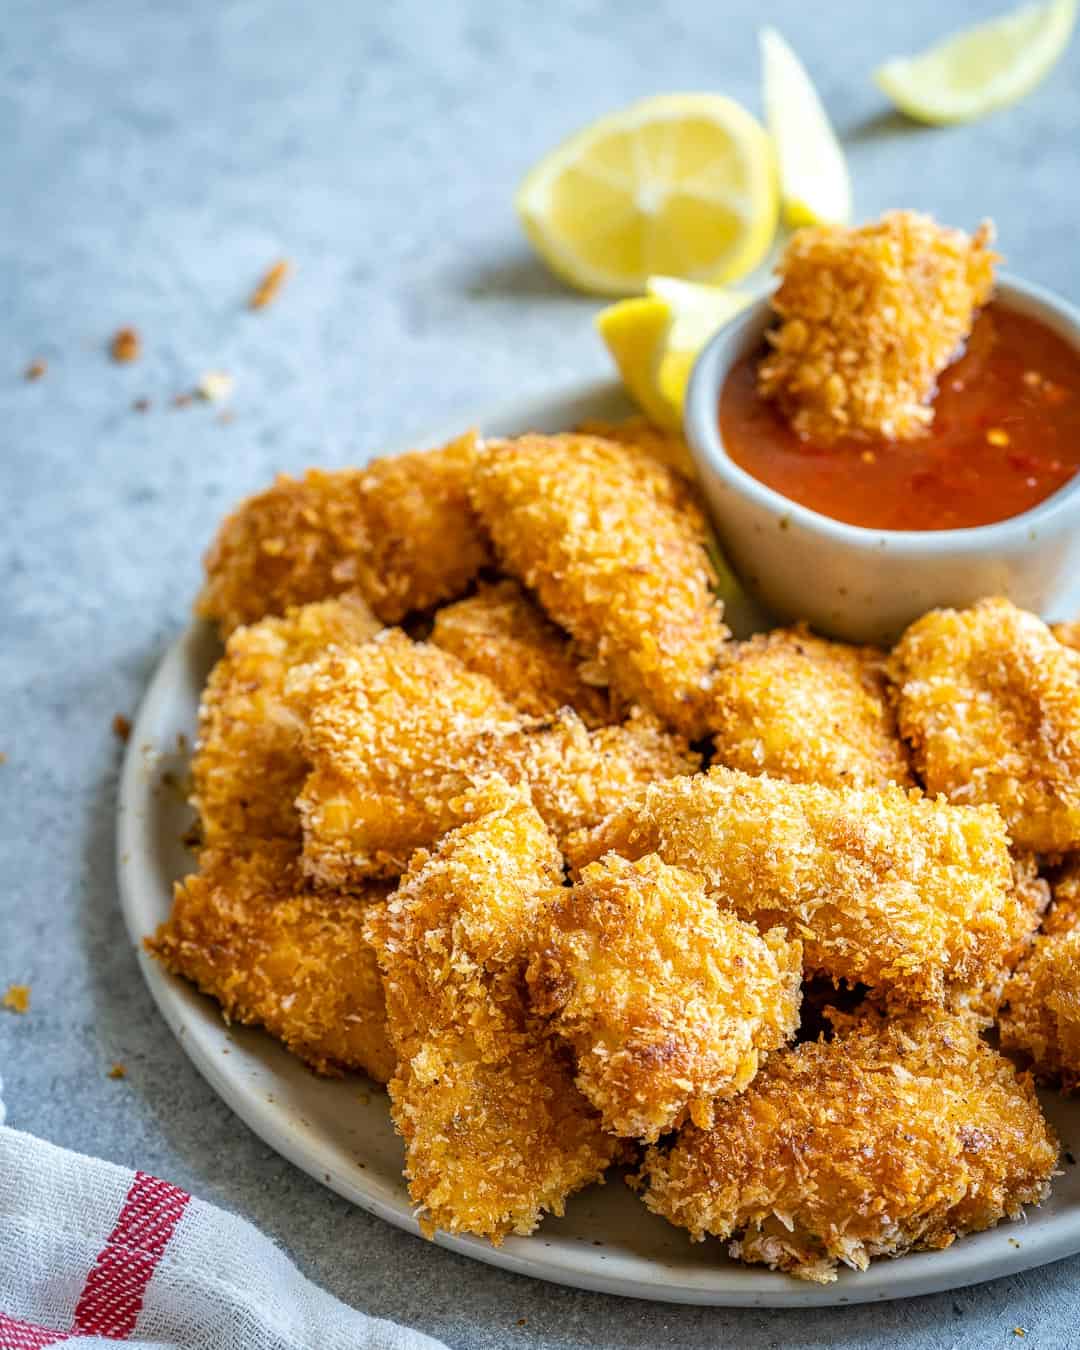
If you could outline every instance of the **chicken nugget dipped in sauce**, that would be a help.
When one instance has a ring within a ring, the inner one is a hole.
[[[859,435],[903,440],[922,434],[934,419],[931,405],[937,378],[962,347],[980,307],[991,297],[997,256],[992,250],[993,229],[986,222],[972,235],[938,225],[930,217],[909,211],[891,211],[874,223],[858,227],[825,224],[795,232],[779,265],[780,284],[771,300],[780,322],[768,335],[771,349],[759,366],[758,384],[763,397],[777,401],[798,433],[818,442]]]

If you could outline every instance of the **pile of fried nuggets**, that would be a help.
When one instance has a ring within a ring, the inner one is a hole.
[[[817,1281],[913,1247],[940,1248],[1046,1197],[1059,1154],[1031,1081],[991,1040],[1068,1089],[1080,1078],[1080,630],[1052,630],[1002,599],[924,616],[890,653],[826,641],[798,627],[732,641],[713,590],[706,525],[675,443],[634,421],[581,434],[459,441],[440,449],[277,482],[226,519],[211,550],[198,612],[217,623],[227,646],[205,689],[193,779],[202,837],[197,873],[177,885],[173,914],[149,945],[161,961],[214,996],[231,1019],[262,1024],[320,1073],[362,1070],[388,1086],[412,1196],[426,1230],[523,1235],[615,1164],[629,1164],[647,1207],[700,1238],[726,1239],[732,1255]]]

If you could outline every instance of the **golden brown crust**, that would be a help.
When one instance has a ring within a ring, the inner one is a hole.
[[[832,786],[869,787],[913,783],[906,751],[888,698],[883,651],[820,639],[801,626],[758,635],[747,641],[733,645],[714,682],[710,718],[718,762],[744,772]]]
[[[713,1098],[733,1095],[745,1087],[769,1053],[792,1037],[798,1023],[802,947],[778,929],[761,936],[754,927],[717,907],[697,875],[665,864],[654,854],[632,863],[611,855],[586,868],[578,885],[563,892],[544,910],[535,954],[527,972],[534,1009],[553,1018],[553,1027],[575,1049],[578,1087],[600,1112],[606,1128],[617,1135],[654,1141],[688,1115],[701,1126],[711,1124]]]
[[[765,929],[781,924],[803,941],[806,970],[870,986],[900,1005],[940,1004],[963,990],[984,985],[1027,922],[1014,894],[1006,831],[993,807],[956,807],[892,786],[882,789],[832,789],[713,768],[707,775],[676,778],[652,785],[589,834],[577,834],[568,841],[569,857],[577,868],[611,850],[631,859],[656,851],[666,862],[699,872],[718,901]]]
[[[705,706],[712,674],[727,632],[721,620],[722,607],[711,591],[717,582],[706,552],[707,527],[684,482],[638,450],[591,436],[530,436],[488,444],[480,454],[472,488],[473,503],[492,537],[501,565],[536,593],[546,612],[598,660],[626,702],[640,702],[691,739],[705,729]]]
[[[205,560],[206,582],[196,604],[196,613],[217,623],[224,637],[239,625],[284,612],[287,608],[350,592],[360,594],[384,623],[397,623],[408,613],[460,595],[489,559],[488,547],[468,501],[467,484],[475,457],[476,437],[470,433],[437,450],[376,459],[364,469],[308,470],[299,481],[282,474],[269,489],[244,501],[222,524]]]
[[[1058,1083],[1068,1093],[1080,1088],[1080,858],[1067,865],[1053,886],[1054,903],[1044,922],[1043,930],[1005,988],[999,1023],[1002,1047],[1027,1054],[1038,1077]]]
[[[933,610],[908,627],[894,651],[890,667],[897,686],[899,728],[912,747],[914,766],[931,794],[945,793],[954,803],[991,803],[1001,811],[1015,845],[1022,850],[1051,853],[1080,849],[1080,664],[1037,617],[999,598],[984,600],[967,610]]]
[[[588,420],[573,429],[578,434],[613,441],[639,449],[660,464],[675,471],[691,482],[696,481],[696,467],[687,442],[681,434],[660,428],[640,414],[618,421]]]
[[[295,846],[283,840],[253,842],[249,849],[205,848],[199,858],[199,872],[176,884],[172,914],[145,946],[169,969],[191,981],[221,1004],[227,1019],[262,1025],[319,1073],[336,1075],[347,1069],[360,1069],[384,1083],[393,1071],[395,1060],[386,1029],[384,998],[374,953],[362,934],[366,916],[386,898],[386,888],[370,887],[361,897],[314,893],[303,883]]]
[[[376,948],[385,981],[389,1025],[400,1063],[390,1085],[393,1117],[406,1145],[406,1174],[425,1229],[477,1233],[497,1244],[509,1232],[528,1234],[546,1211],[561,1215],[567,1195],[597,1179],[621,1152],[621,1144],[602,1131],[598,1117],[574,1086],[571,1066],[527,1005],[524,993],[524,964],[540,913],[558,891],[562,859],[525,792],[494,779],[470,799],[469,822],[447,834],[433,853],[418,852],[387,907],[373,912],[368,934]]]
[[[691,771],[699,762],[682,741],[642,715],[619,727],[604,727],[590,733],[569,708],[545,720],[524,719],[485,677],[468,671],[453,655],[427,643],[414,643],[398,630],[388,630],[362,648],[332,653],[322,661],[294,671],[287,684],[292,705],[304,724],[303,743],[313,769],[297,801],[304,826],[305,867],[321,885],[361,885],[368,876],[395,876],[404,871],[413,849],[430,845],[461,820],[463,795],[494,773],[530,786],[537,808],[558,837],[598,822],[623,799],[660,775]]]
[[[976,1021],[962,1016],[912,1016],[886,1022],[870,1012],[853,1018],[831,1041],[809,1042],[774,1055],[744,1094],[718,1104],[712,1130],[686,1126],[670,1153],[650,1148],[642,1173],[648,1183],[645,1204],[700,1240],[707,1235],[730,1239],[730,1255],[821,1283],[835,1279],[838,1262],[863,1270],[874,1255],[897,1255],[911,1248],[944,1248],[961,1234],[986,1229],[1046,1197],[1059,1152],[1056,1139],[1043,1117],[1029,1079],[979,1039]]]
[[[363,601],[354,596],[291,609],[285,618],[269,618],[234,631],[227,641],[225,654],[211,672],[200,703],[198,738],[192,764],[193,802],[201,817],[203,842],[209,845],[235,844],[245,837],[300,839],[300,820],[294,804],[309,769],[300,749],[298,724],[284,701],[284,680],[291,666],[311,660],[330,645],[363,644],[381,628]]]
[[[778,269],[782,281],[771,299],[781,324],[768,335],[772,348],[759,367],[759,387],[763,397],[777,400],[798,433],[823,442],[842,435],[905,439],[922,433],[933,420],[932,400],[937,378],[970,333],[976,312],[989,299],[993,286],[992,226],[983,223],[973,236],[937,225],[930,217],[909,211],[891,211],[877,222],[859,227],[823,225],[795,232]]]
[[[587,681],[590,664],[576,651],[569,637],[546,617],[515,581],[507,579],[478,589],[477,594],[436,611],[430,642],[455,655],[468,669],[488,677],[508,700],[524,714],[540,717],[550,715],[569,705],[589,728],[619,721],[619,704],[606,684]]]

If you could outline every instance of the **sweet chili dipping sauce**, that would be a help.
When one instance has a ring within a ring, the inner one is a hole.
[[[721,393],[719,419],[723,443],[730,458],[750,474],[787,497],[836,520],[877,529],[930,531],[988,524],[1025,512],[1061,488],[1080,468],[1080,354],[1043,323],[993,301],[978,315],[963,354],[942,373],[934,403],[935,417],[924,436],[904,441],[849,439],[819,445],[796,434],[774,404],[759,397],[755,381],[760,349],[733,366]]]

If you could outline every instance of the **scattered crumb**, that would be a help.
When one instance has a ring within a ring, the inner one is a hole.
[[[126,1066],[119,1062],[115,1062],[110,1068],[107,1076],[111,1079],[117,1080],[125,1078],[127,1074]]]
[[[527,1319],[523,1317],[518,1319],[517,1320],[516,1325],[520,1327],[527,1325]]]
[[[0,1006],[12,1012],[19,1014],[25,1014],[29,1011],[30,1001],[30,985],[11,984],[0,1001]]]
[[[137,412],[144,413],[150,409],[151,405],[150,399],[146,397],[140,397],[133,400],[132,409]]]
[[[1018,1249],[1021,1247],[1021,1243],[1013,1237],[1008,1239],[1010,1245]]]
[[[290,263],[286,260],[282,259],[273,264],[264,275],[249,300],[249,308],[257,310],[264,308],[271,304],[277,296],[290,270]]]
[[[188,406],[193,400],[193,395],[189,392],[176,394],[172,400],[172,406],[179,408]]]
[[[27,367],[24,373],[26,381],[35,381],[43,377],[47,370],[47,363],[42,359],[34,359]]]
[[[234,385],[234,378],[225,372],[211,371],[205,373],[200,379],[197,386],[197,392],[203,400],[213,402],[221,402],[226,400],[231,396]]]
[[[1026,1332],[1024,1328],[1018,1326],[1013,1328],[1014,1335],[1021,1338],[1026,1336]]]
[[[122,714],[117,713],[112,720],[111,726],[114,735],[123,742],[127,742],[130,736],[132,729],[132,725],[129,719]]]
[[[0,765],[4,764],[7,760],[7,756],[5,752],[0,752]]]
[[[111,359],[119,363],[130,363],[138,360],[141,354],[141,337],[135,328],[125,327],[118,330],[111,339],[110,348]]]

